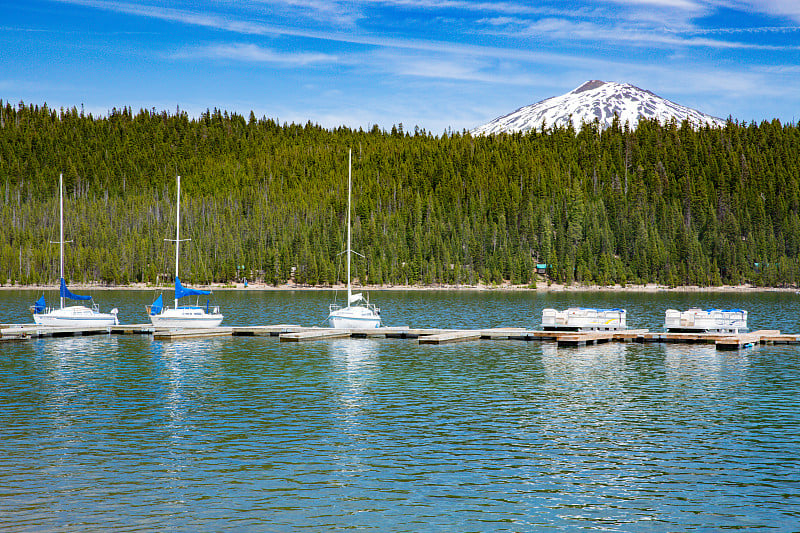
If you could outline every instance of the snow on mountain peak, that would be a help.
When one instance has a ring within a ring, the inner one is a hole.
[[[519,132],[541,129],[543,123],[548,127],[567,127],[571,120],[576,131],[580,130],[582,123],[591,123],[597,118],[602,129],[610,126],[616,114],[622,126],[628,121],[631,128],[636,128],[640,118],[657,120],[662,123],[667,123],[674,118],[679,124],[686,118],[695,128],[707,124],[713,127],[721,127],[725,125],[725,121],[662,98],[648,91],[626,83],[607,82],[591,79],[572,91],[560,96],[552,97],[532,105],[526,106],[472,130],[472,135]]]

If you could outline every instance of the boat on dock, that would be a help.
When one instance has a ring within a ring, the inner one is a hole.
[[[59,183],[60,233],[58,243],[60,247],[60,306],[56,308],[47,307],[44,294],[31,307],[34,323],[38,325],[61,327],[100,327],[118,325],[118,311],[115,307],[110,313],[101,313],[98,305],[94,303],[91,296],[74,294],[68,289],[64,275],[64,244],[71,241],[64,241],[63,174],[59,175]],[[65,299],[80,301],[91,301],[91,307],[80,305],[65,306]]]
[[[692,308],[685,311],[670,309],[666,310],[664,327],[668,332],[679,333],[727,333],[736,334],[747,331],[747,311],[738,309],[723,310],[719,309],[712,309],[704,310],[697,308]]]
[[[617,308],[607,309],[572,307],[563,311],[547,308],[542,310],[542,328],[546,331],[615,331],[627,329],[626,310]]]
[[[159,295],[152,305],[146,306],[146,310],[154,327],[161,328],[213,328],[220,325],[224,317],[219,311],[219,306],[211,306],[209,301],[204,305],[179,305],[179,299],[190,296],[210,295],[211,291],[193,289],[184,287],[179,278],[179,245],[181,241],[180,236],[180,176],[177,176],[176,211],[175,266],[174,307],[170,308],[163,305],[163,295]],[[164,239],[171,242],[173,239]],[[182,239],[186,241],[191,239]]]
[[[351,187],[352,153],[350,149],[348,163],[348,196],[346,261],[347,267],[347,306],[343,307],[336,303],[330,304],[327,319],[332,328],[341,329],[353,328],[357,329],[372,328],[378,328],[381,324],[381,317],[379,308],[370,303],[362,293],[353,293],[351,285],[351,254],[358,253],[351,250]]]

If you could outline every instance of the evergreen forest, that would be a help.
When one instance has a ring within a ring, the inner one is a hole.
[[[686,124],[642,121],[635,127],[617,123],[602,132],[595,122],[579,129],[546,127],[539,132],[472,137],[468,132],[435,134],[419,129],[326,129],[311,123],[300,125],[213,109],[194,119],[180,111],[114,109],[102,118],[77,110],[0,102],[0,282],[4,284],[56,283],[59,271],[58,232],[58,176],[64,175],[66,257],[66,278],[73,283],[170,283],[174,269],[174,239],[176,175],[181,175],[181,236],[192,240],[181,245],[181,279],[192,284],[227,283],[242,280],[324,286],[343,282],[347,199],[348,149],[353,153],[353,239],[355,279],[363,285],[463,285],[508,283],[533,286],[537,283],[625,284],[797,286],[800,272],[800,130],[777,121],[743,124],[729,120],[725,128],[693,128]],[[547,266],[544,275],[536,275],[539,264]]]

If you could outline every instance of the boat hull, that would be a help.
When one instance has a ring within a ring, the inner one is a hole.
[[[380,327],[381,322],[381,318],[377,311],[364,307],[358,306],[353,306],[331,311],[328,317],[328,321],[331,327],[338,329],[371,329]]]
[[[65,308],[50,310],[43,313],[37,313],[33,315],[34,323],[38,325],[61,327],[101,327],[118,325],[119,321],[116,313],[101,313],[92,309],[82,306],[70,306]]]
[[[218,313],[207,313],[204,308],[180,308],[176,309],[166,309],[161,313],[149,316],[154,327],[161,328],[209,328],[218,327],[223,320],[224,316]]]

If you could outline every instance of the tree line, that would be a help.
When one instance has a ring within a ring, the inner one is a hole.
[[[581,128],[545,126],[538,132],[474,137],[465,131],[435,135],[422,129],[326,129],[312,123],[290,124],[213,109],[194,119],[183,112],[115,109],[102,118],[76,110],[0,102],[0,282],[16,284],[51,283],[58,279],[58,233],[58,175],[63,172],[65,185],[65,223],[67,276],[71,281],[119,284],[170,280],[174,265],[174,245],[163,241],[175,233],[175,175],[182,175],[181,235],[193,240],[181,247],[181,277],[190,283],[231,282],[244,277],[273,284],[328,285],[344,281],[344,261],[348,149],[353,149],[353,248],[365,256],[354,261],[355,277],[363,284],[534,284],[545,279],[561,283],[611,284],[649,283],[707,286],[748,283],[763,286],[798,285],[800,249],[800,131],[776,120],[749,125],[730,121],[723,128],[693,128],[687,123],[642,121],[635,127],[617,122],[603,130],[596,121]],[[545,278],[537,277],[537,265],[547,265]]]

